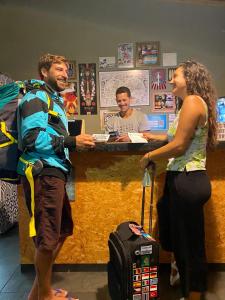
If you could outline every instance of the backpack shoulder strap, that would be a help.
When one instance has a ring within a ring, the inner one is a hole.
[[[48,92],[45,91],[47,99],[48,113],[51,118],[51,116],[54,117],[58,117],[59,115],[59,113],[54,111],[53,108],[54,103],[52,99],[49,95]]]

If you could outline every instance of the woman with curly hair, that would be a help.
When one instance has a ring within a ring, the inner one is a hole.
[[[216,143],[216,97],[210,74],[204,65],[192,60],[189,60],[180,64],[176,70],[171,81],[173,94],[182,99],[182,106],[166,135],[156,135],[149,133],[144,134],[148,140],[158,139],[161,140],[169,140],[166,145],[144,155],[141,161],[141,168],[146,168],[150,162],[157,163],[161,159],[169,159],[167,169],[165,185],[163,195],[157,205],[159,224],[159,231],[160,243],[165,250],[173,252],[179,270],[182,296],[189,300],[199,300],[206,289],[207,265],[206,261],[205,246],[204,220],[203,207],[211,195],[211,185],[206,172],[206,149],[214,147]]]

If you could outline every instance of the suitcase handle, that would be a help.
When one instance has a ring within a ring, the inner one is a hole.
[[[143,182],[142,199],[141,218],[141,225],[143,228],[144,224],[144,217],[145,199],[145,190],[147,186],[151,186],[150,200],[149,217],[149,234],[153,233],[152,232],[152,227],[153,209],[153,204],[154,186],[155,174],[156,166],[154,162],[150,161],[149,165],[148,166],[145,170],[143,179],[142,184]]]

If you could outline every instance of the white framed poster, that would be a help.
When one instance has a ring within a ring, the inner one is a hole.
[[[149,105],[149,93],[150,89],[149,84],[149,70],[130,70],[128,71],[119,71],[103,72],[99,72],[100,97],[100,107],[113,107],[117,106],[115,93],[116,93],[117,88],[122,87],[120,86],[125,86],[129,88],[131,92],[131,106],[138,106]]]

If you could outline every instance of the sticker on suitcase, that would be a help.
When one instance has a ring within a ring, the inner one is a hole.
[[[149,273],[143,273],[142,276],[142,280],[149,279]]]
[[[143,293],[142,296],[142,300],[149,300],[149,293]]]
[[[141,279],[141,275],[134,275],[133,277],[133,281],[140,281]]]
[[[144,267],[149,267],[150,265],[150,259],[149,255],[145,255],[141,256],[141,266]]]
[[[152,278],[154,279],[150,279],[150,285],[157,285],[158,283],[158,278]]]
[[[143,300],[141,298],[141,294],[136,294],[138,295],[133,295],[133,300]]]
[[[146,287],[142,287],[142,292],[145,293],[149,292],[149,286],[144,286]]]
[[[157,285],[151,285],[150,288],[150,292],[153,291],[157,291]]]
[[[141,255],[153,254],[152,253],[152,245],[147,245],[149,246],[141,246]]]
[[[154,298],[158,297],[158,292],[156,291],[151,291],[149,295],[150,295],[150,298]]]

